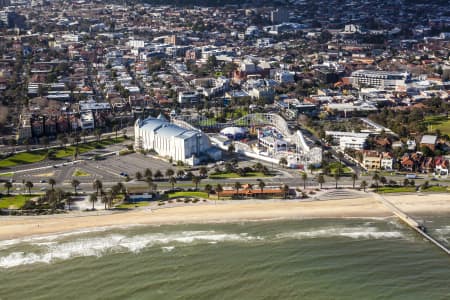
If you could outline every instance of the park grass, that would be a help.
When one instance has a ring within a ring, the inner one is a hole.
[[[440,130],[442,134],[446,135],[444,134],[450,135],[450,120],[447,116],[443,115],[445,116],[427,116],[423,122],[427,127],[429,132],[435,132],[435,130]]]
[[[30,195],[16,195],[12,196],[5,196],[0,198],[0,209],[7,209],[11,208],[14,209],[18,209],[22,208],[27,200],[33,197],[33,195],[29,196]]]
[[[0,160],[0,168],[6,168],[11,167],[22,164],[27,164],[39,162],[45,159],[46,158],[48,153],[47,150],[37,150],[39,151],[25,152],[19,153],[11,156],[2,160]]]
[[[46,150],[41,150],[18,153],[11,156],[7,158],[0,160],[0,169],[3,168],[13,167],[18,165],[35,163],[40,162],[44,160],[48,157],[48,152],[53,150],[53,157],[57,158],[57,159],[66,157],[73,156],[76,146],[69,146],[65,148],[58,148]],[[93,150],[99,148],[103,148],[110,145],[123,142],[125,139],[122,137],[118,137],[117,140],[113,138],[106,139],[99,142],[89,142],[85,144],[78,144],[78,148],[79,154],[85,153]]]
[[[421,189],[422,192],[449,192],[449,190],[447,186],[429,186],[429,187],[425,189]]]
[[[150,201],[138,201],[140,202],[132,203],[122,203],[116,206],[115,207],[115,208],[120,209],[133,209],[137,207],[143,207],[148,206],[150,205]]]
[[[200,198],[204,198],[206,199],[208,198],[208,194],[206,192],[192,191],[184,191],[180,192],[168,193],[168,199],[171,199],[183,197]]]
[[[0,177],[7,177],[9,178],[14,176],[14,172],[8,172],[6,173],[0,173]]]
[[[337,171],[339,167],[340,162],[332,162],[334,163],[330,163],[330,174],[332,175],[336,174]],[[348,167],[344,165],[341,163],[342,170],[342,174],[347,174],[352,173],[352,170]]]
[[[76,170],[73,174],[73,176],[78,177],[86,177],[91,175],[91,174],[86,172],[86,171],[80,169],[76,169]]]
[[[403,186],[399,187],[379,187],[378,189],[378,193],[411,193],[416,192],[416,188],[412,186]]]
[[[221,179],[240,178],[258,178],[271,177],[271,175],[267,175],[261,172],[249,172],[244,176],[240,176],[238,173],[234,172],[229,172],[227,173],[214,173],[209,175],[209,178],[212,179]]]

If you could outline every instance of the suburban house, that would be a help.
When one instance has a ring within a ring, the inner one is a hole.
[[[436,150],[435,149],[436,144],[437,140],[437,136],[431,135],[424,135],[421,140],[420,145],[420,147],[426,147],[430,149],[432,151]]]
[[[368,170],[377,170],[381,169],[381,157],[377,151],[372,151],[368,150],[363,152],[363,163],[364,167]]]

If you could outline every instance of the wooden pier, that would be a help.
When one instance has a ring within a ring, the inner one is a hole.
[[[450,250],[444,245],[440,242],[435,239],[426,232],[426,229],[423,224],[421,224],[408,215],[402,211],[391,202],[380,195],[374,193],[373,195],[375,199],[379,200],[384,206],[394,213],[397,217],[414,230],[421,235],[426,239],[448,255],[450,255]]]

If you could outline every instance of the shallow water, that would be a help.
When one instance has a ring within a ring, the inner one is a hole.
[[[234,299],[450,299],[450,258],[394,219],[321,219],[317,220],[262,222],[249,222],[236,224],[190,225],[120,228],[115,229],[101,228],[91,232],[83,232],[0,242],[0,265],[1,299]],[[432,234],[447,243],[450,239],[449,217],[424,217]]]

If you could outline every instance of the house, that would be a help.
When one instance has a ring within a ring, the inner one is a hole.
[[[394,166],[394,160],[392,156],[389,152],[383,152],[381,156],[381,169],[386,170],[392,171]]]
[[[420,145],[420,147],[426,147],[430,149],[432,151],[436,150],[435,149],[436,144],[437,140],[437,136],[431,135],[424,135],[421,140]]]
[[[449,172],[449,162],[448,160],[443,158],[444,157],[436,157],[434,161],[435,168],[434,170],[436,175],[443,176],[448,176]]]
[[[401,158],[400,162],[401,168],[402,169],[406,171],[413,171],[414,167],[414,162],[407,153]]]
[[[372,151],[368,150],[363,152],[363,163],[364,167],[368,170],[377,170],[381,169],[381,155],[376,151]]]

